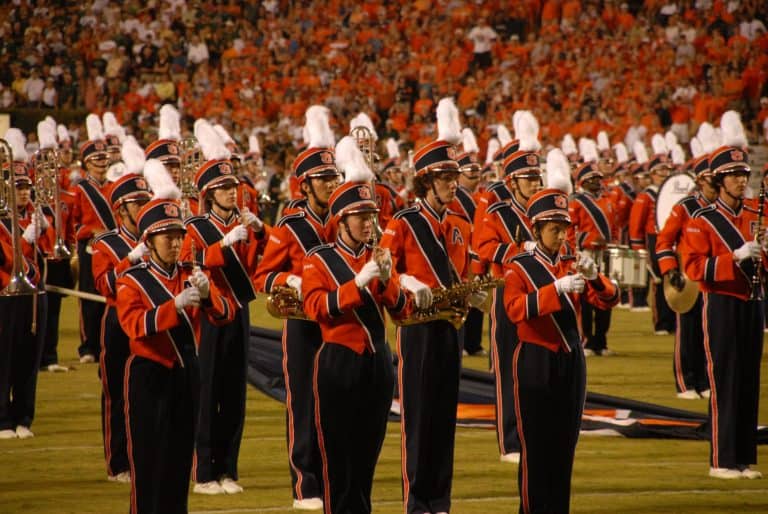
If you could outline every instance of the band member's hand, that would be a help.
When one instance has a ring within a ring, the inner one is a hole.
[[[487,299],[488,295],[487,291],[481,290],[473,293],[469,296],[468,301],[471,307],[479,308],[484,305]]]
[[[740,247],[733,252],[734,258],[739,263],[746,259],[757,259],[760,257],[761,247],[757,242],[753,241],[748,241]]]
[[[41,228],[41,232],[47,230],[50,225],[49,221],[48,220],[43,213],[38,210],[37,213],[36,218],[39,222]]]
[[[400,283],[401,287],[412,293],[414,297],[417,308],[422,309],[426,308],[430,306],[433,298],[431,289],[426,285],[414,277],[406,274],[400,274]]]
[[[195,287],[188,287],[176,296],[174,301],[177,312],[182,312],[185,307],[196,307],[200,305],[201,298],[200,291]]]
[[[149,255],[150,251],[144,242],[139,244],[129,252],[128,257],[129,262],[135,264],[143,260],[145,256]]]
[[[529,252],[533,251],[536,247],[536,242],[534,241],[524,241],[523,243],[523,247],[524,251]]]
[[[589,255],[581,254],[579,260],[578,265],[581,275],[587,280],[593,280],[597,278],[598,273],[596,264],[594,260]]]
[[[670,283],[676,290],[681,291],[683,288],[685,283],[685,279],[682,273],[676,269],[672,269],[667,274],[670,280]]]
[[[298,276],[292,274],[287,277],[286,283],[287,285],[297,291],[299,300],[302,300],[302,278]]]
[[[390,250],[386,248],[378,248],[374,256],[374,260],[378,265],[380,269],[380,274],[379,279],[384,282],[387,282],[391,276],[392,263],[391,254]]]
[[[260,232],[263,228],[263,222],[253,213],[249,211],[244,211],[241,215],[242,220],[242,224],[247,227],[251,227],[255,232]]]
[[[378,264],[373,260],[367,262],[355,276],[354,281],[358,288],[362,289],[369,284],[372,279],[381,277],[381,271]]]
[[[579,273],[562,277],[558,279],[554,283],[557,291],[559,294],[566,293],[580,293],[584,290],[585,284],[584,278]]]
[[[190,283],[199,291],[201,299],[208,299],[210,292],[210,283],[208,277],[198,268],[196,268],[190,277]]]
[[[36,221],[36,217],[33,217],[31,222],[25,229],[22,236],[27,243],[32,244],[37,240],[41,233],[41,228]]]
[[[248,236],[247,228],[242,225],[237,225],[229,232],[223,237],[221,244],[222,247],[228,247],[237,242],[246,240]]]

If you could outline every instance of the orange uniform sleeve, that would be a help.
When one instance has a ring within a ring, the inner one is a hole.
[[[290,274],[301,276],[303,257],[298,255],[291,251],[294,246],[290,230],[284,226],[271,227],[264,239],[265,243],[262,259],[257,267],[254,279],[254,286],[257,291],[269,293],[274,286],[285,285]]]
[[[154,308],[148,308],[140,288],[133,278],[125,276],[118,279],[117,287],[119,302],[117,302],[118,318],[122,327],[129,339],[134,340],[148,337],[172,328],[178,325],[181,321],[180,316],[176,309],[173,298]]]
[[[117,262],[115,256],[105,243],[99,240],[93,245],[92,266],[92,270],[95,286],[98,292],[105,297],[115,297],[117,289],[117,280],[120,275],[132,265],[127,256]]]
[[[678,262],[676,249],[680,249],[680,244],[683,234],[684,225],[687,220],[687,214],[684,207],[678,204],[674,206],[664,225],[658,235],[655,249],[658,259],[660,270],[663,275],[670,271],[678,269]]]
[[[515,323],[548,315],[560,310],[562,306],[554,282],[534,291],[528,284],[523,268],[516,262],[506,268],[505,278],[504,299],[505,309],[511,321]]]
[[[647,194],[639,194],[632,206],[630,213],[629,224],[629,230],[630,244],[632,249],[644,249],[646,242],[646,224],[650,210],[650,202]]]
[[[703,220],[698,217],[689,222],[685,230],[685,242],[688,249],[687,254],[683,256],[685,273],[691,280],[712,282],[719,281],[730,281],[735,279],[736,273],[734,255],[728,251],[715,255],[714,246],[709,236],[709,232]]]
[[[361,306],[363,301],[360,291],[353,279],[336,287],[318,256],[312,255],[304,260],[302,279],[302,291],[304,299],[304,310],[309,318],[320,322],[334,319],[351,309]],[[374,287],[373,283],[368,287]]]

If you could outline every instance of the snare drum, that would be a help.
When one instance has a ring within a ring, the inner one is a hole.
[[[647,250],[632,250],[628,246],[618,245],[608,245],[605,252],[605,274],[608,278],[617,281],[620,287],[645,287],[647,284],[647,274],[646,270]]]

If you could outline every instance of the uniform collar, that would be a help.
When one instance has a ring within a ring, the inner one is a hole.
[[[136,243],[138,242],[138,238],[132,233],[122,224],[120,224],[119,227],[119,231],[122,236],[127,239],[131,241]]]
[[[227,220],[219,216],[212,208],[208,213],[210,217],[224,226],[228,226],[238,221],[239,210],[235,207]]]
[[[732,217],[736,217],[740,215],[742,211],[743,207],[743,201],[740,202],[736,210],[731,208],[724,202],[718,197],[716,201],[717,207],[723,210]]]
[[[326,217],[322,217],[318,214],[313,211],[309,203],[310,202],[306,202],[305,211],[309,217],[313,218],[316,222],[323,226],[328,222],[329,216],[327,212],[325,216]]]
[[[424,211],[431,217],[435,219],[438,223],[442,223],[444,221],[447,214],[447,207],[442,214],[438,214],[428,203],[425,199],[420,202]]]
[[[538,243],[533,252],[536,257],[543,261],[547,264],[551,266],[555,266],[559,263],[560,259],[560,255],[559,253],[552,257],[547,254],[547,252],[540,248]]]
[[[95,177],[89,173],[86,173],[86,179],[95,185],[100,188],[103,187],[109,182],[105,175],[105,177],[104,181],[100,181]]]
[[[517,210],[522,213],[526,213],[527,211],[526,207],[521,204],[517,199],[513,192],[510,198],[510,202],[511,206]]]
[[[338,236],[336,246],[344,252],[352,257],[357,258],[361,257],[370,247],[368,244],[362,244],[357,251],[354,250],[343,241],[341,237]]]
[[[166,279],[171,279],[175,278],[176,274],[177,274],[178,266],[174,265],[171,272],[166,271],[161,265],[157,263],[150,257],[149,262],[150,269],[155,273]]]

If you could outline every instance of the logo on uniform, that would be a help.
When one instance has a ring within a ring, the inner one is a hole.
[[[176,205],[170,204],[166,204],[164,207],[164,211],[167,217],[179,217],[179,209]]]
[[[451,160],[455,160],[456,158],[456,152],[454,148],[452,147],[447,147],[446,150],[446,154],[448,159]]]
[[[457,245],[462,245],[464,244],[464,240],[458,227],[453,227],[452,238],[452,244]]]
[[[148,189],[148,186],[146,182],[143,178],[136,178],[135,181],[135,187],[139,189]]]
[[[104,143],[100,141],[96,141],[95,143],[94,141],[94,147],[96,151],[104,151],[105,149],[105,147]]]
[[[173,155],[177,155],[179,154],[179,150],[177,145],[173,143],[169,143],[167,146],[167,150],[169,154]]]
[[[567,201],[565,197],[561,195],[556,195],[554,201],[556,207],[562,209],[566,209],[567,207]]]
[[[526,156],[526,164],[529,166],[537,166],[539,162],[537,156],[533,154],[530,154]]]
[[[227,163],[221,163],[219,167],[220,174],[225,175],[229,175],[233,173],[233,171],[231,165]]]
[[[730,157],[732,161],[743,161],[744,159],[744,154],[742,151],[738,150],[732,150],[730,153]]]
[[[26,167],[25,163],[14,161],[13,166],[14,175],[19,176],[27,176]]]
[[[369,200],[371,199],[371,192],[369,187],[366,186],[362,186],[358,188],[358,195],[360,199]]]
[[[320,158],[322,163],[325,164],[333,164],[334,161],[333,154],[324,151],[320,153]]]

